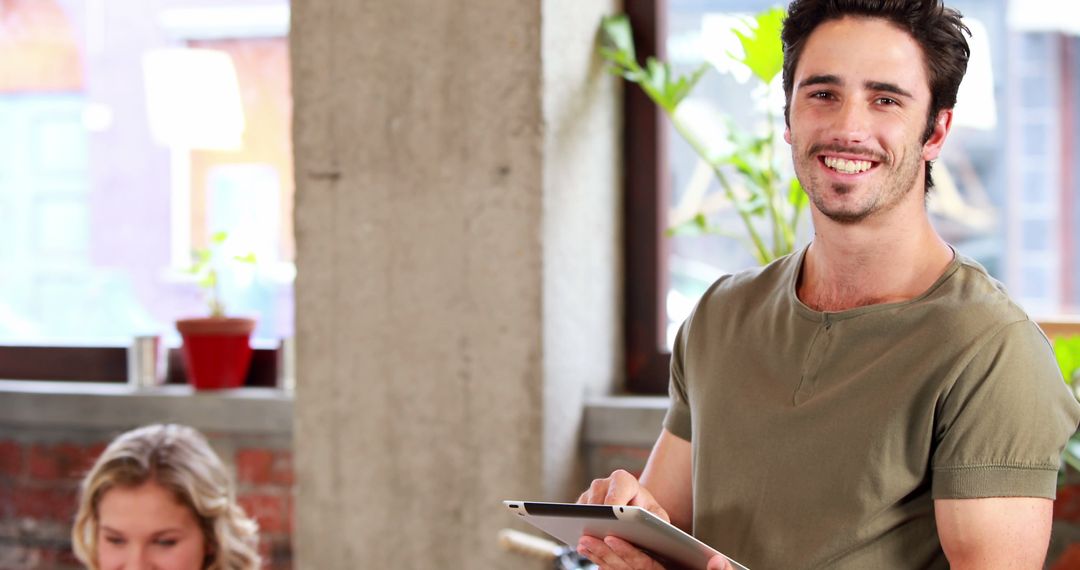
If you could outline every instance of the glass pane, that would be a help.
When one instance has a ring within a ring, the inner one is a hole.
[[[163,3],[128,0],[8,0],[0,11],[0,344],[125,344],[136,334],[162,334],[178,345],[173,320],[209,313],[195,278],[187,273],[193,249],[207,246],[215,231],[229,232],[224,247],[230,254],[256,253],[257,264],[223,276],[223,295],[231,313],[258,317],[257,339],[267,341],[293,335],[292,282],[293,277],[291,107],[288,43],[289,7],[286,0],[236,1],[223,5],[190,0]]]

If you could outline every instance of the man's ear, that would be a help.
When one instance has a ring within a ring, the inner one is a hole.
[[[953,117],[953,109],[944,109],[939,111],[934,123],[934,127],[930,136],[924,144],[922,152],[922,157],[924,161],[935,160],[938,156],[946,138],[951,129],[951,125]]]
[[[786,143],[790,145],[791,144],[791,140],[790,125],[786,125],[784,130],[783,137]]]

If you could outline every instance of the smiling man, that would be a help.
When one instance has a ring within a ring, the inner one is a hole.
[[[640,481],[623,470],[593,482],[579,502],[639,505],[653,511],[751,568],[1042,568],[1048,544],[1060,451],[1080,420],[1080,407],[1063,384],[1047,338],[984,269],[949,246],[931,226],[925,203],[932,186],[931,167],[949,134],[956,95],[969,55],[960,15],[934,0],[794,0],[783,28],[786,132],[798,177],[810,198],[815,234],[809,247],[767,266],[721,278],[706,292],[678,334],[672,356],[671,407]],[[578,550],[604,568],[660,568],[661,564],[617,537],[583,537]],[[709,568],[727,566],[718,556]]]

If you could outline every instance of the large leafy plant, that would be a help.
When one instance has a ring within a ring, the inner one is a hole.
[[[785,176],[779,167],[776,149],[778,136],[775,112],[769,108],[764,132],[748,132],[739,128],[729,118],[727,137],[734,151],[722,153],[707,147],[702,140],[675,112],[710,67],[706,62],[687,75],[674,74],[669,64],[650,57],[642,67],[637,60],[629,19],[621,14],[604,18],[601,24],[601,55],[609,63],[612,72],[639,86],[649,98],[663,110],[677,132],[710,167],[724,194],[743,222],[746,239],[757,261],[763,264],[792,252],[796,244],[796,232],[800,217],[807,204],[807,199],[797,179],[790,175]],[[783,59],[780,30],[785,11],[775,8],[758,14],[748,23],[749,32],[734,30],[743,48],[743,55],[727,54],[746,66],[757,81],[768,87],[781,71]],[[713,224],[705,212],[699,210],[692,220],[671,229],[668,233],[734,233]]]

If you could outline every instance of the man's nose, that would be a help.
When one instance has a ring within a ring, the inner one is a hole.
[[[836,113],[832,136],[834,142],[844,145],[857,144],[863,143],[870,138],[870,110],[857,101],[848,100],[841,105]]]

